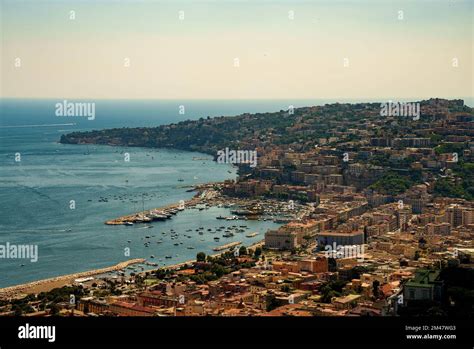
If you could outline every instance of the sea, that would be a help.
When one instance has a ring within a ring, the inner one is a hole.
[[[175,123],[184,120],[227,115],[285,110],[291,105],[295,107],[317,105],[336,102],[356,102],[372,100],[168,100],[77,100],[95,103],[95,117],[92,121],[83,116],[56,116],[56,103],[63,103],[65,99],[0,99],[0,246],[25,245],[37,247],[37,259],[0,258],[0,288],[57,276],[106,267],[134,258],[144,258],[161,266],[174,264],[193,259],[199,251],[212,255],[214,247],[238,240],[247,246],[262,239],[266,230],[278,228],[279,224],[269,221],[231,221],[217,220],[216,216],[230,216],[230,208],[214,207],[204,210],[186,209],[167,221],[151,223],[152,229],[139,224],[132,226],[108,226],[103,222],[120,216],[189,199],[194,195],[188,188],[193,185],[236,178],[236,169],[230,165],[215,163],[210,155],[169,149],[131,148],[112,146],[59,144],[60,135],[71,132],[123,127],[141,127]],[[212,233],[218,226],[247,225],[247,231],[225,239],[221,233]],[[249,232],[259,232],[253,239],[245,237]],[[171,239],[171,229],[180,235],[177,239]],[[195,230],[204,227],[204,235],[199,235]],[[219,242],[213,241],[216,236],[221,237]],[[130,161],[124,161],[127,154]]]

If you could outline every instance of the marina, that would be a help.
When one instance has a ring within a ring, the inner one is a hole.
[[[111,220],[105,222],[106,225],[126,225],[130,226],[136,223],[146,223],[154,221],[164,221],[170,219],[180,211],[183,211],[187,205],[192,205],[196,203],[200,198],[193,198],[183,205],[181,204],[173,204],[165,206],[161,208],[157,208],[149,210],[145,210],[134,214],[124,216]]]

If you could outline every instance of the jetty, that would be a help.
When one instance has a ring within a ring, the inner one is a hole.
[[[232,248],[233,247],[240,245],[243,242],[233,242],[220,246],[213,248],[214,251],[220,251]]]
[[[105,222],[106,225],[131,225],[137,223],[148,223],[154,221],[158,221],[170,219],[172,215],[176,214],[178,211],[182,211],[186,207],[192,206],[198,204],[201,199],[195,197],[185,202],[184,201],[184,205],[177,203],[171,204],[163,207],[147,210],[132,214],[119,217]]]

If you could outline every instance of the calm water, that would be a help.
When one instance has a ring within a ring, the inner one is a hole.
[[[152,126],[209,116],[234,115],[246,112],[263,112],[287,109],[288,105],[301,106],[324,104],[335,101],[140,101],[96,101],[96,118],[92,122],[83,117],[56,117],[54,105],[60,100],[2,100],[0,106],[0,244],[37,244],[40,256],[36,263],[18,259],[0,259],[0,287],[12,285],[54,276],[109,266],[128,259],[155,256],[154,262],[172,264],[194,258],[198,251],[211,253],[213,247],[233,241],[241,241],[246,245],[262,239],[265,230],[278,226],[271,222],[246,222],[250,232],[260,232],[255,238],[246,238],[245,234],[237,234],[232,238],[221,238],[223,233],[198,235],[195,231],[196,227],[215,228],[222,225],[244,224],[237,221],[228,222],[214,219],[219,215],[229,215],[229,209],[215,208],[203,211],[186,210],[167,222],[154,222],[152,229],[144,229],[138,225],[132,227],[103,225],[104,221],[145,208],[159,207],[193,196],[180,186],[236,178],[235,170],[226,165],[217,164],[208,156],[196,153],[159,149],[125,148],[117,147],[65,145],[57,143],[61,134],[74,131],[119,127]],[[179,239],[171,240],[170,228],[179,233]],[[144,246],[145,236],[151,236],[149,248]],[[185,105],[185,115],[179,114],[179,105]],[[124,162],[124,152],[130,153],[130,162]],[[15,153],[21,153],[21,162],[15,162]],[[130,247],[130,256],[124,256],[124,247]],[[70,209],[71,200],[75,201],[75,209]],[[100,197],[106,197],[109,202],[100,202]],[[212,240],[216,236],[221,237],[220,243]],[[165,259],[164,255],[172,255],[173,259]],[[192,157],[207,158],[196,161]],[[177,242],[183,242],[178,246],[173,245]]]
[[[72,131],[113,127],[158,125],[184,119],[255,111],[278,110],[267,103],[250,103],[246,105],[233,102],[186,102],[186,115],[178,114],[178,104],[174,102],[122,102],[102,101],[96,102],[96,118],[93,122],[82,118],[61,118],[54,115],[54,104],[58,101],[3,101],[0,128],[0,244],[37,244],[40,256],[36,263],[21,259],[0,259],[0,287],[75,272],[109,266],[131,258],[148,258],[155,254],[154,262],[171,264],[191,259],[200,251],[211,253],[213,247],[232,241],[241,241],[247,245],[262,238],[265,231],[278,225],[270,222],[247,222],[248,232],[259,231],[259,236],[247,239],[243,233],[231,238],[222,238],[222,233],[198,235],[194,230],[198,227],[212,228],[237,224],[214,219],[219,215],[229,215],[229,209],[214,208],[204,211],[186,210],[167,222],[155,222],[152,229],[143,229],[138,225],[132,227],[103,225],[105,220],[146,208],[157,207],[187,199],[194,195],[179,186],[236,178],[235,169],[213,162],[211,157],[203,154],[170,150],[95,146],[64,145],[57,143],[61,134]],[[181,234],[178,240],[171,240],[170,228]],[[144,247],[144,238],[152,235],[150,247]],[[124,152],[130,153],[130,162],[124,162]],[[21,162],[15,162],[15,153],[21,153]],[[124,247],[130,247],[130,256],[124,256]],[[75,125],[46,126],[46,125],[75,123]],[[213,240],[214,236],[221,236],[220,243]],[[75,209],[70,209],[71,200],[75,201]],[[109,202],[100,202],[100,197],[106,197]],[[165,259],[164,255],[172,255],[173,259]],[[196,161],[192,157],[207,158]],[[183,242],[178,246],[173,245],[177,242]],[[188,239],[184,234],[193,236]]]

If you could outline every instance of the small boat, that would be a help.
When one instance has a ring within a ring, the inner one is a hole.
[[[173,256],[168,256],[170,255],[164,257],[167,259],[171,259],[172,257]]]
[[[165,220],[169,218],[167,215],[155,212],[154,212],[150,214],[149,217],[154,220],[161,221]]]
[[[215,237],[214,239],[215,241],[219,241],[221,239],[219,237]]]
[[[255,232],[253,233],[248,234],[245,236],[249,238],[254,237],[259,234],[258,232]]]

